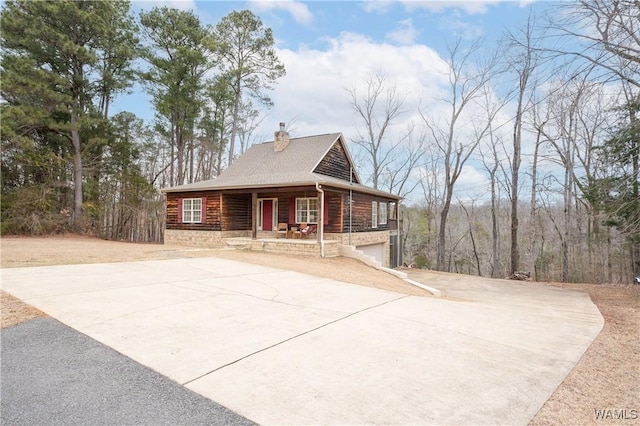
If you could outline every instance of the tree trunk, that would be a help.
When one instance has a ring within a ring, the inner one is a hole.
[[[569,165],[566,166],[565,173],[564,204],[564,233],[562,237],[561,247],[562,269],[562,282],[569,282],[569,241],[571,234],[570,228],[571,226],[571,216],[572,212],[571,203],[571,173],[569,169]]]
[[[179,118],[177,117],[174,127],[175,136],[177,153],[177,180],[176,184],[180,185],[184,184],[184,143],[182,131],[182,127],[179,123]]]
[[[193,135],[190,139],[189,144],[189,172],[188,183],[193,183],[194,181],[194,144]]]
[[[447,219],[450,207],[451,201],[451,194],[449,190],[440,215],[440,223],[438,233],[437,261],[437,270],[442,271],[448,271],[448,268],[446,266],[446,255],[445,251],[446,235],[446,229]]]
[[[518,185],[520,162],[520,134],[514,136],[514,147],[512,167],[511,206],[511,247],[510,254],[511,260],[510,269],[510,273],[513,273],[519,270],[519,265],[520,261],[519,256],[518,233],[519,226],[518,211]]]
[[[476,243],[473,231],[472,219],[466,207],[462,203],[461,206],[465,213],[466,214],[469,234],[471,240],[473,253],[475,258],[477,275],[482,277],[481,266],[481,262],[479,257]]]
[[[170,174],[169,178],[170,182],[170,187],[175,186],[175,162],[176,158],[175,149],[175,134],[174,127],[175,117],[172,116],[171,128],[170,153]]]
[[[491,192],[491,210],[492,232],[492,254],[491,277],[495,278],[499,268],[498,249],[499,234],[497,216],[497,203],[495,175],[498,167],[498,162],[496,161],[490,173],[491,183],[490,182]]]
[[[529,265],[533,272],[532,279],[536,281],[535,265],[537,256],[536,253],[536,222],[537,194],[537,173],[539,149],[541,136],[541,132],[539,128],[537,135],[532,163],[532,176],[530,210],[530,225],[529,248]]]
[[[239,107],[241,99],[241,92],[240,81],[239,79],[234,89],[235,93],[235,99],[233,112],[232,123],[232,129],[229,146],[228,163],[230,167],[234,159],[235,144],[235,140],[237,133],[238,118],[239,112]]]
[[[217,153],[217,155],[215,171],[216,176],[220,175],[222,171],[223,148],[221,146]]]
[[[76,231],[81,231],[83,224],[82,212],[83,198],[83,183],[82,158],[81,145],[77,118],[75,112],[71,112],[71,139],[73,147],[74,172],[73,176],[74,186],[73,226]]]

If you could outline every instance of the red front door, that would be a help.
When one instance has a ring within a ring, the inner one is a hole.
[[[263,223],[262,229],[265,231],[273,231],[273,200],[263,200],[263,209],[262,213]]]

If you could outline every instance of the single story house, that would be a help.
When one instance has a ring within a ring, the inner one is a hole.
[[[375,258],[384,266],[396,266],[400,263],[393,246],[398,239],[396,214],[401,197],[363,185],[341,133],[334,133],[290,139],[283,122],[273,141],[252,146],[215,179],[166,188],[166,225],[164,241],[170,243],[217,247],[233,244],[265,249],[265,243],[275,251],[286,251],[324,256],[336,256],[341,254],[341,246],[352,246]],[[292,230],[306,223],[314,233],[303,239],[293,239],[301,234]],[[278,225],[290,232],[277,232]]]

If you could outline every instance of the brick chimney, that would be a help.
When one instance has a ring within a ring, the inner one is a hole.
[[[285,130],[285,123],[280,121],[280,130],[274,133],[274,151],[279,152],[283,151],[288,145],[290,141],[289,134]]]

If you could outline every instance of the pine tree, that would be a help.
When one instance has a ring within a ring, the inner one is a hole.
[[[83,226],[83,155],[87,145],[87,130],[95,126],[97,119],[102,119],[96,112],[94,101],[100,92],[105,100],[118,90],[126,85],[128,80],[118,80],[117,75],[128,67],[133,51],[128,52],[128,57],[120,57],[118,69],[107,68],[108,58],[104,54],[118,44],[118,52],[123,53],[123,39],[133,40],[132,33],[133,27],[123,28],[122,24],[127,18],[129,6],[128,2],[90,1],[21,1],[7,1],[1,13],[2,27],[2,96],[6,103],[3,107],[3,127],[14,130],[7,135],[3,135],[3,144],[15,142],[17,138],[23,137],[31,130],[46,131],[64,137],[71,146],[70,153],[73,160],[73,202],[72,215],[74,228],[79,231]]]

